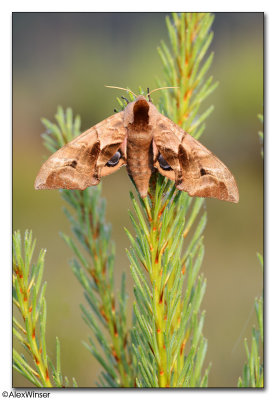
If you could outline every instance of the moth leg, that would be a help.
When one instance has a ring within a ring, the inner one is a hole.
[[[149,91],[150,93],[149,88],[148,86],[147,91],[147,95],[150,103],[152,103],[151,96],[150,98]]]
[[[121,97],[122,99],[126,101],[127,104],[129,104],[129,101],[126,97],[122,96]]]

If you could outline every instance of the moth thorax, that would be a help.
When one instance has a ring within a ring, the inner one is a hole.
[[[135,103],[133,109],[134,119],[133,123],[135,124],[133,125],[148,125],[149,121],[149,104],[145,98],[139,98]]]

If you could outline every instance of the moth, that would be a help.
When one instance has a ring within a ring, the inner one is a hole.
[[[88,187],[99,184],[101,178],[115,172],[125,164],[128,173],[133,180],[141,197],[145,198],[148,193],[150,177],[156,168],[160,174],[175,182],[176,189],[187,192],[190,196],[209,197],[231,202],[237,203],[239,199],[238,189],[234,178],[230,171],[220,160],[198,141],[176,124],[158,111],[151,101],[150,95],[153,91],[147,95],[148,99],[142,95],[136,96],[135,101],[129,103],[124,110],[109,117],[89,129],[55,152],[42,166],[35,181],[35,189],[57,189],[61,188],[83,190]]]

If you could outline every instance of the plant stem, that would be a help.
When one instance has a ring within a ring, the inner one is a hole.
[[[102,218],[100,208],[100,188],[90,188],[90,192],[86,191],[73,192],[63,191],[63,197],[72,205],[77,203],[77,209],[78,221],[73,231],[79,230],[81,237],[79,242],[84,243],[90,257],[90,261],[87,261],[86,268],[89,279],[93,279],[93,286],[97,295],[97,308],[105,323],[111,342],[109,345],[109,355],[111,354],[118,372],[118,384],[122,387],[133,387],[133,378],[125,366],[130,364],[131,362],[127,353],[127,347],[126,332],[123,333],[125,337],[120,337],[119,333],[118,318],[113,288],[113,273],[110,273],[111,265],[110,257],[112,257],[112,250],[110,243],[109,236],[104,236],[103,232],[108,230]],[[86,280],[83,285],[86,290],[85,285],[89,284]],[[70,246],[71,241],[65,238],[67,242]],[[95,214],[99,211],[99,215]]]

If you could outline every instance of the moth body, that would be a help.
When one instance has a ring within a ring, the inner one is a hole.
[[[149,124],[149,118],[150,104],[144,97],[140,96],[135,102],[129,104],[126,109],[125,126],[127,130],[126,152],[127,160],[127,171],[134,181],[137,188],[142,197],[146,197],[148,192],[149,182],[153,169],[153,157],[152,142],[153,138],[152,125]],[[131,119],[127,117],[131,115]]]
[[[35,182],[35,189],[55,189],[59,188],[84,190],[86,187],[96,185],[100,182],[101,178],[118,170],[121,166],[126,165],[128,173],[135,183],[141,197],[147,197],[150,177],[155,167],[161,174],[173,181],[178,189],[185,191],[191,196],[210,197],[232,202],[238,202],[239,198],[238,189],[234,177],[226,166],[213,154],[199,142],[168,118],[161,114],[152,103],[142,96],[138,96],[135,101],[128,104],[124,110],[109,117],[86,131],[61,148],[55,153],[42,165]]]

